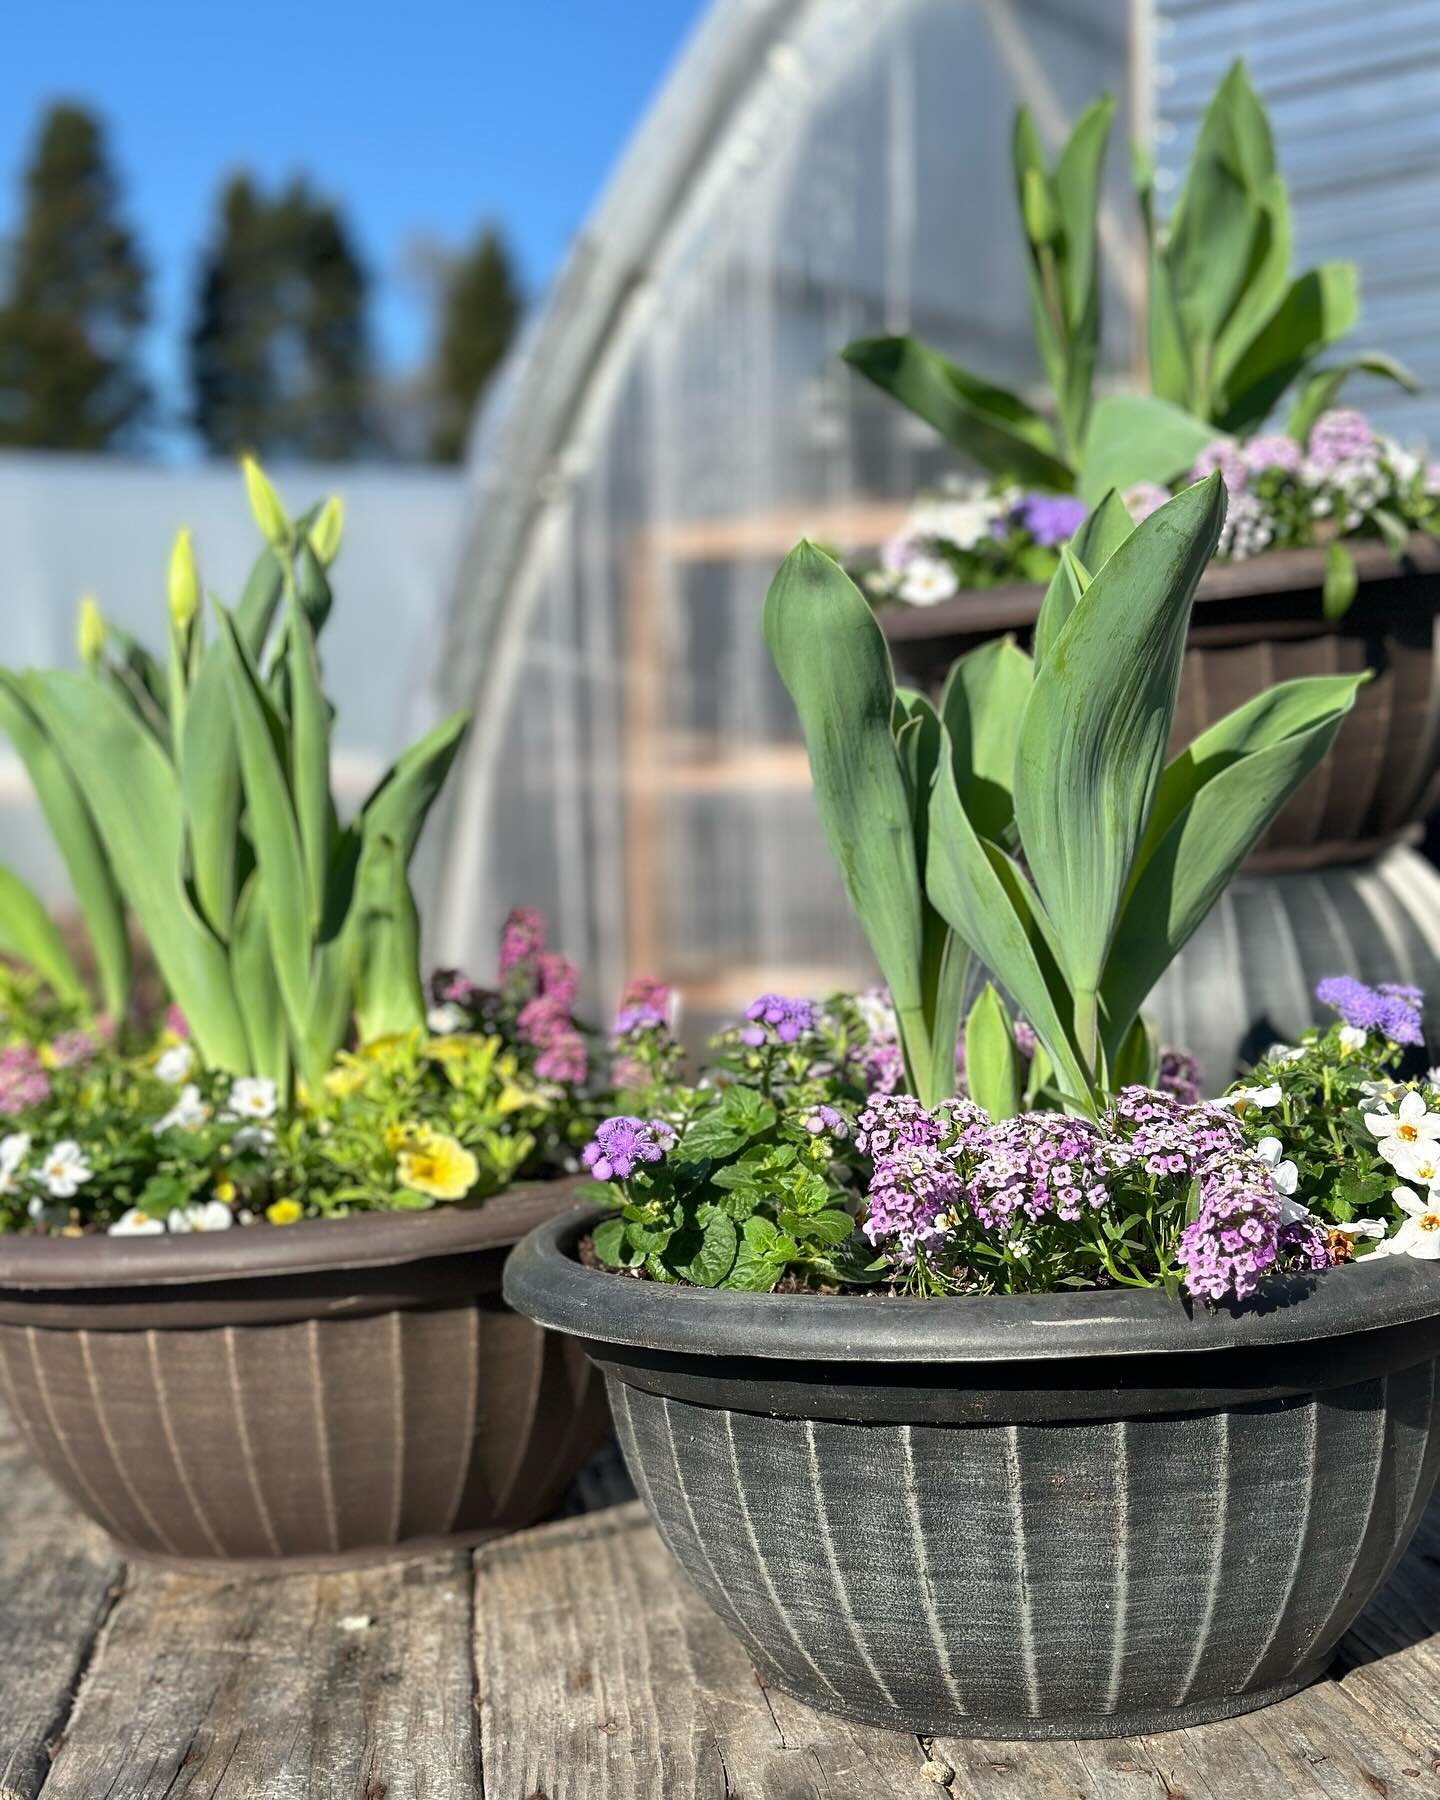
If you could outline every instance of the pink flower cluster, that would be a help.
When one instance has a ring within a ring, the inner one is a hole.
[[[516,1029],[521,1042],[538,1051],[533,1068],[538,1079],[577,1086],[586,1079],[589,1058],[584,1040],[574,1023],[572,1011],[579,989],[579,970],[559,953],[545,949],[545,920],[535,909],[517,908],[509,914],[502,931],[499,964],[500,977],[509,992],[528,995],[517,1014]]]
[[[50,1080],[38,1054],[29,1044],[17,1044],[0,1050],[0,1115],[15,1116],[44,1101],[50,1096]]]

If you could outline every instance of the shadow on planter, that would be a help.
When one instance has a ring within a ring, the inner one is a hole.
[[[574,1249],[601,1213],[586,1209],[542,1225],[513,1254],[504,1282],[511,1304],[551,1328],[576,1333],[605,1375],[630,1473],[666,1544],[766,1677],[816,1706],[891,1729],[988,1738],[1096,1737],[1156,1732],[1246,1712],[1295,1692],[1324,1671],[1338,1641],[1392,1569],[1417,1525],[1440,1472],[1440,1268],[1401,1257],[1306,1279],[1265,1309],[1207,1314],[1145,1290],[963,1300],[754,1295],[660,1286],[580,1267]]]
[[[477,1542],[543,1518],[609,1428],[604,1393],[577,1345],[513,1312],[501,1297],[501,1273],[511,1246],[531,1227],[573,1204],[574,1180],[529,1184],[475,1206],[186,1236],[0,1239],[0,1388],[31,1451],[75,1503],[110,1533],[126,1554],[179,1565],[252,1565],[256,1570],[338,1567]]]

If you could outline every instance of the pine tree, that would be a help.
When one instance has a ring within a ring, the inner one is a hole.
[[[433,379],[435,416],[431,437],[431,455],[435,461],[456,462],[463,456],[470,422],[489,381],[511,343],[521,315],[522,299],[505,243],[494,227],[485,226],[472,248],[457,260],[445,284],[441,324],[434,362]]]
[[[110,162],[101,125],[91,113],[76,105],[56,104],[45,114],[24,179],[24,214],[8,258],[8,278],[0,308],[0,444],[84,451],[103,449],[132,440],[150,405],[150,394],[139,365],[140,338],[148,316],[146,268],[122,216],[118,179]]]
[[[329,460],[349,459],[369,446],[369,349],[365,322],[366,276],[339,211],[299,180],[269,200],[243,175],[231,179],[222,196],[218,234],[204,261],[189,348],[193,422],[210,451],[228,455],[241,451]]]

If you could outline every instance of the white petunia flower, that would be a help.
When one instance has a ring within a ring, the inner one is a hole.
[[[154,1072],[158,1079],[170,1085],[178,1085],[186,1080],[193,1066],[194,1054],[189,1043],[180,1043],[165,1050],[156,1060]]]
[[[246,1077],[235,1080],[231,1088],[228,1103],[230,1110],[238,1116],[255,1120],[266,1120],[274,1116],[277,1104],[277,1087],[273,1080],[260,1077]]]
[[[1423,1260],[1440,1260],[1440,1203],[1432,1197],[1422,1200],[1408,1188],[1396,1187],[1391,1196],[1408,1216],[1398,1230],[1380,1249],[1391,1254],[1406,1255]]]
[[[1349,1025],[1342,1025],[1338,1032],[1338,1044],[1343,1055],[1364,1050],[1367,1040],[1367,1034],[1363,1029]]]
[[[1282,1093],[1279,1083],[1261,1087],[1257,1086],[1242,1087],[1224,1097],[1223,1104],[1242,1114],[1250,1106],[1266,1109],[1279,1103]]]
[[[73,1140],[62,1140],[40,1162],[38,1176],[53,1198],[72,1198],[90,1177],[92,1171],[78,1143]]]
[[[436,1035],[443,1036],[461,1031],[468,1021],[468,1016],[459,1006],[452,1002],[445,1002],[432,1008],[426,1015],[426,1023],[430,1032]]]
[[[199,1089],[195,1084],[187,1084],[182,1088],[175,1105],[151,1128],[154,1134],[159,1135],[170,1129],[192,1129],[204,1123],[209,1115],[209,1109],[201,1097]]]
[[[167,1216],[166,1225],[170,1232],[178,1233],[225,1230],[236,1223],[231,1208],[219,1199],[175,1209]]]
[[[959,591],[958,577],[950,564],[937,557],[918,556],[906,567],[897,589],[898,597],[907,603],[918,606],[930,606],[951,598]]]
[[[165,1227],[162,1221],[148,1216],[136,1208],[130,1208],[108,1227],[107,1235],[146,1235],[163,1234]]]
[[[1429,1113],[1424,1098],[1413,1090],[1405,1093],[1396,1112],[1385,1109],[1363,1115],[1366,1126],[1378,1141],[1377,1149],[1380,1156],[1396,1167],[1396,1155],[1404,1155],[1408,1150],[1430,1147],[1440,1136],[1440,1113]]]
[[[1294,1194],[1298,1181],[1298,1167],[1292,1160],[1283,1160],[1283,1145],[1278,1137],[1268,1136],[1259,1140],[1253,1147],[1254,1153],[1268,1168],[1273,1183],[1278,1193],[1287,1198]]]
[[[13,1192],[17,1184],[16,1178],[31,1147],[31,1138],[28,1133],[20,1132],[9,1134],[0,1139],[0,1194]]]

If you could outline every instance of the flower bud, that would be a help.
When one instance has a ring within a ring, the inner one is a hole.
[[[99,662],[103,650],[105,638],[105,624],[97,604],[91,596],[85,596],[80,603],[77,627],[77,647],[83,663],[87,669],[93,670]]]
[[[168,599],[171,618],[176,628],[182,633],[187,631],[199,607],[200,595],[199,578],[188,528],[182,528],[177,535],[171,555],[168,580]]]
[[[273,548],[284,551],[292,540],[291,524],[275,490],[253,457],[242,457],[242,467],[252,514],[262,534]]]
[[[1034,245],[1049,244],[1056,236],[1056,221],[1047,182],[1044,175],[1034,168],[1024,170],[1022,185],[1022,213],[1027,236]]]
[[[316,557],[322,565],[327,567],[332,563],[340,548],[344,521],[343,504],[338,496],[331,496],[325,503],[309,532],[310,545]]]

